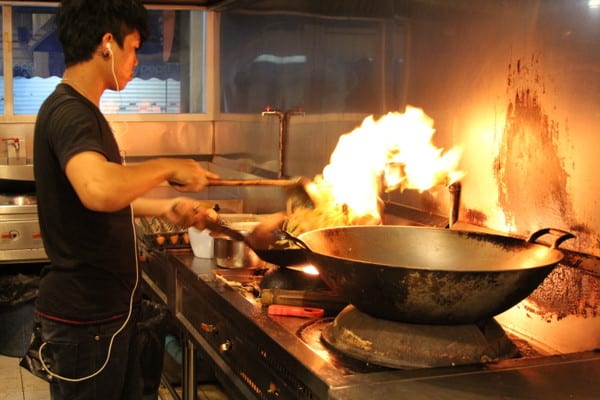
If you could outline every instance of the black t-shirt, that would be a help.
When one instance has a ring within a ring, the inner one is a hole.
[[[66,176],[65,167],[71,157],[83,151],[93,151],[104,155],[110,162],[121,163],[119,149],[109,125],[99,109],[69,86],[61,83],[41,106],[36,121],[34,133],[34,168],[40,227],[45,248],[51,263],[43,269],[36,306],[40,312],[62,319],[77,321],[98,321],[127,312],[136,277],[136,247],[131,207],[127,207],[116,212],[98,212],[90,210],[82,204]]]

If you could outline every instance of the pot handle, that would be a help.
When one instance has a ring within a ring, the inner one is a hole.
[[[554,228],[543,228],[531,234],[527,240],[529,242],[534,243],[542,236],[548,234],[552,234],[560,236],[554,241],[550,248],[557,248],[565,241],[569,239],[575,238],[576,236],[569,232],[560,229]]]
[[[297,245],[302,249],[311,252],[310,248],[308,246],[305,242],[289,233],[289,232],[279,229],[277,229],[273,231],[273,232],[275,236],[281,239],[286,239],[291,241]]]

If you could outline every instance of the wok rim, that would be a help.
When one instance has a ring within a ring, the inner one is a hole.
[[[560,249],[534,242],[530,242],[524,239],[513,236],[484,232],[473,230],[454,229],[420,226],[390,225],[354,225],[350,226],[338,226],[318,228],[310,231],[301,233],[298,238],[306,243],[308,248],[304,249],[308,254],[307,259],[311,254],[323,257],[331,258],[344,263],[354,263],[377,268],[382,267],[411,269],[421,271],[463,273],[500,273],[530,270],[553,267],[559,264],[564,258],[564,254]],[[367,230],[378,229],[383,229],[444,232],[443,235],[456,235],[475,236],[497,240],[507,240],[523,246],[528,250],[533,249],[544,249],[544,251],[550,251],[547,258],[554,260],[551,262],[545,262],[541,264],[517,267],[488,269],[464,268],[457,269],[420,266],[405,264],[396,264],[367,261],[350,257],[344,257],[313,251],[308,245],[305,239],[311,234],[315,235],[322,232],[338,230]],[[314,265],[318,268],[330,268],[320,266]]]

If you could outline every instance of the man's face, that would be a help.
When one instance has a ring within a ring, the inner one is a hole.
[[[137,50],[140,48],[140,36],[138,32],[134,31],[124,37],[124,40],[122,49],[117,46],[113,49],[114,65],[114,72],[113,81],[117,78],[118,86],[116,84],[110,89],[117,90],[121,90],[133,79],[135,72],[135,68],[138,64]]]

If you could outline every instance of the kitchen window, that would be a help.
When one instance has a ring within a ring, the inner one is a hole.
[[[404,88],[406,25],[405,20],[386,18],[336,18],[324,16],[293,13],[254,13],[233,12],[221,14],[220,43],[221,111],[228,113],[258,113],[267,105],[284,110],[300,108],[311,114],[326,113],[379,113],[398,109],[403,104]]]
[[[106,114],[180,114],[205,112],[204,60],[205,12],[201,10],[162,8],[149,8],[150,26],[150,36],[138,52],[139,64],[134,78],[122,92],[106,91],[101,99],[100,107]],[[14,6],[3,6],[5,29],[11,31],[10,36],[5,32],[3,36],[12,38],[12,54],[7,54],[8,46],[4,46],[3,58],[12,57],[12,74],[3,73],[1,79],[2,89],[5,94],[0,101],[0,109],[3,115],[35,115],[43,101],[60,81],[64,68],[64,61],[61,46],[56,35],[55,18],[56,6]],[[4,91],[4,85],[11,85],[12,90]]]

